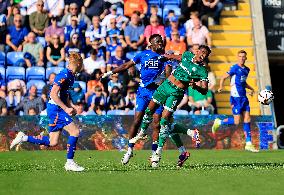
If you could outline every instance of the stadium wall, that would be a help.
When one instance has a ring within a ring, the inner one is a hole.
[[[82,130],[77,148],[81,150],[124,150],[127,145],[128,131],[133,121],[133,116],[80,116],[74,119]],[[245,141],[242,126],[235,127],[229,126],[222,128],[218,132],[215,137],[212,135],[211,130],[212,123],[216,116],[201,116],[192,115],[188,116],[175,116],[175,122],[183,124],[188,128],[198,128],[201,132],[201,148],[206,149],[244,149]],[[20,129],[30,135],[40,135],[47,134],[46,129],[48,125],[48,121],[47,117],[35,117],[28,116],[24,117],[0,117],[0,151],[8,151],[10,143]],[[253,143],[259,146],[260,149],[273,149],[277,148],[276,143],[275,130],[273,127],[273,118],[270,116],[257,116],[252,118],[252,133]],[[29,144],[23,144],[15,149],[18,150],[62,150],[66,148],[66,140],[67,134],[64,130],[57,147],[47,148]],[[151,149],[151,139],[145,141],[141,141],[135,145],[136,149]],[[189,137],[183,134],[182,138],[187,148],[193,148],[194,146]],[[168,140],[166,145],[166,149],[175,149],[175,146]],[[221,115],[220,118],[224,118],[227,116]],[[153,129],[148,129],[150,133]]]

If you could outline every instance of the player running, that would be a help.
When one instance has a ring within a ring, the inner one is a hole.
[[[79,53],[71,52],[69,58],[69,63],[68,68],[63,69],[55,78],[54,82],[51,87],[50,95],[49,100],[47,104],[47,114],[49,118],[49,136],[45,136],[37,137],[25,135],[23,132],[19,132],[16,137],[11,143],[10,148],[11,149],[18,144],[25,142],[41,145],[50,146],[56,146],[58,143],[59,136],[62,129],[66,130],[69,134],[67,145],[67,161],[64,167],[66,171],[82,171],[85,169],[80,166],[73,160],[77,142],[79,134],[79,129],[72,120],[71,116],[75,114],[75,110],[70,106],[70,102],[68,96],[68,89],[72,86],[74,82],[75,74],[81,71],[83,67],[83,61]]]
[[[216,118],[212,127],[212,133],[215,134],[218,129],[221,125],[239,125],[241,118],[241,114],[244,119],[243,127],[246,138],[246,142],[245,149],[252,152],[259,152],[252,144],[251,138],[250,117],[250,110],[249,101],[246,95],[246,88],[251,90],[250,93],[251,97],[254,93],[254,89],[246,82],[250,69],[245,65],[247,58],[247,52],[241,49],[238,53],[238,64],[233,65],[228,72],[224,74],[220,81],[220,85],[218,90],[219,94],[223,89],[223,84],[225,80],[229,77],[231,77],[231,93],[230,102],[232,109],[233,117],[231,117],[221,120],[218,118]]]
[[[160,34],[154,34],[149,38],[150,46],[149,45],[150,50],[146,50],[138,54],[130,61],[122,65],[115,69],[104,74],[101,78],[105,78],[113,74],[121,72],[127,69],[136,64],[140,64],[141,66],[140,74],[141,82],[137,92],[136,106],[134,120],[132,125],[129,131],[129,139],[128,150],[125,154],[122,159],[122,164],[127,164],[133,155],[133,149],[135,145],[136,141],[134,138],[137,134],[139,128],[141,124],[144,113],[151,99],[154,92],[163,78],[167,77],[171,74],[172,68],[167,61],[168,59],[163,56],[164,52],[164,42]],[[154,120],[152,137],[153,141],[152,146],[152,151],[155,152],[157,148],[157,143],[159,132],[159,123],[163,108],[161,105],[155,112],[153,116]]]
[[[157,89],[154,93],[152,99],[149,104],[144,114],[141,126],[141,130],[136,137],[136,141],[140,139],[146,132],[149,125],[153,120],[152,116],[156,109],[163,105],[164,105],[164,110],[160,122],[160,129],[158,147],[156,151],[152,156],[151,160],[152,162],[152,166],[157,166],[160,160],[162,149],[167,139],[172,132],[170,125],[172,116],[176,109],[178,104],[180,103],[183,98],[185,89],[186,89],[190,86],[194,89],[198,90],[201,94],[206,94],[208,90],[208,72],[204,65],[203,66],[203,61],[207,58],[211,52],[210,48],[207,46],[201,45],[196,55],[190,52],[184,52],[182,56],[165,55],[167,57],[171,57],[181,61],[180,65],[177,68]],[[184,150],[180,156],[179,155],[178,166],[182,166],[185,161],[186,161],[190,154],[183,148],[178,149]],[[183,145],[179,137],[179,139],[181,145]],[[175,130],[175,127],[172,128]]]

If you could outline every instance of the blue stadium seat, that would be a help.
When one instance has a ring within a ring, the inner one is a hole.
[[[26,79],[27,81],[32,80],[45,80],[45,68],[41,67],[30,67],[26,69]]]
[[[0,66],[1,66],[5,67],[6,61],[6,54],[4,52],[0,52]]]
[[[48,80],[50,74],[53,73],[57,74],[62,70],[65,68],[61,67],[48,67],[46,70],[46,80]]]
[[[16,66],[20,64],[25,63],[24,58],[24,53],[22,52],[8,52],[7,55],[7,65],[11,65],[15,66],[14,65]]]
[[[6,70],[6,80],[9,81],[14,79],[18,79],[25,80],[25,68],[21,67],[8,66]]]
[[[86,86],[86,82],[82,81],[76,81],[73,83],[78,83],[81,87],[83,92],[86,93],[86,89],[87,91],[86,87],[87,88]]]
[[[43,81],[41,80],[31,80],[27,82],[27,89],[28,89],[33,85],[35,85],[37,88],[37,94],[40,96],[42,92],[43,87],[47,84]]]
[[[181,15],[181,11],[179,6],[177,5],[173,5],[169,4],[171,5],[165,5],[163,9],[163,19],[165,19],[169,11],[170,10],[174,10],[176,16],[180,16]]]
[[[176,110],[174,113],[174,115],[185,115],[183,116],[189,115],[189,112],[186,110]]]
[[[160,8],[161,2],[162,1],[164,0],[148,0],[147,4],[150,5],[155,4],[153,5],[158,5]],[[150,7],[150,6],[149,5],[149,7]]]
[[[123,110],[109,110],[108,112],[107,110],[107,115],[127,115],[127,113]]]
[[[166,5],[176,5],[180,6],[181,5],[181,1],[179,0],[161,0],[161,4],[165,6]]]
[[[4,67],[0,67],[0,72],[2,79],[0,80],[5,82],[6,76],[6,69]]]
[[[117,7],[117,14],[120,15],[124,15],[124,11],[123,8],[119,7]]]

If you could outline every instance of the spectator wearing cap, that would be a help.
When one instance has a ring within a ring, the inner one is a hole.
[[[50,18],[54,16],[61,17],[64,13],[64,9],[65,5],[64,0],[45,0],[45,5],[44,9],[48,12],[48,15]]]
[[[132,14],[131,19],[131,20],[124,30],[124,34],[127,46],[129,51],[140,51],[143,49],[143,45],[145,40],[144,34],[145,26],[142,24],[140,24],[140,13],[136,11]]]
[[[45,31],[48,26],[49,19],[48,18],[48,14],[44,12],[43,11],[44,4],[43,0],[38,0],[37,3],[37,11],[32,13],[29,18],[29,23],[31,30],[32,31],[38,35],[40,36],[44,36]]]
[[[84,92],[83,92],[81,87],[79,83],[74,83],[72,87],[73,88],[69,90],[69,92],[70,98],[72,103],[75,104],[82,102],[86,101],[85,100],[85,96]]]
[[[41,96],[42,98],[45,103],[48,102],[48,95],[50,91],[52,85],[54,81],[56,74],[54,73],[52,73],[49,75],[48,84],[45,85],[42,90],[42,94]]]
[[[211,38],[208,30],[206,26],[202,25],[199,19],[197,18],[193,20],[194,27],[192,28],[194,29],[189,29],[187,35],[187,42],[189,46],[194,45],[192,44],[204,45],[209,45],[207,46],[211,47]]]
[[[103,0],[85,0],[84,5],[84,6],[86,10],[86,14],[91,18],[93,16],[99,16],[101,20],[102,19],[107,15],[108,11],[107,3]]]
[[[116,37],[117,39],[117,43],[122,45],[125,48],[127,45],[124,39],[123,31],[119,30],[116,26],[116,20],[115,18],[111,18],[110,21],[110,29],[107,30],[106,35],[106,40],[108,45],[112,44],[111,37]]]
[[[38,42],[36,42],[36,36],[34,32],[30,32],[27,37],[27,43],[25,43],[23,47],[24,57],[27,67],[36,66],[44,66],[44,61],[43,63],[44,57],[44,52],[42,44]]]
[[[75,15],[74,14],[71,18],[71,25],[66,25],[68,26],[64,27],[64,35],[65,43],[65,47],[70,43],[68,42],[73,41],[70,39],[73,34],[75,33],[79,35],[79,37],[78,37],[80,41],[81,42],[83,47],[85,46],[85,40],[83,34],[83,28],[79,25],[78,24],[79,20],[77,16]]]
[[[85,33],[86,40],[86,44],[91,47],[94,48],[95,42],[95,40],[99,40],[99,44],[105,44],[106,30],[106,28],[105,27],[100,25],[100,20],[99,16],[93,16],[92,21],[92,25],[90,25],[90,26]]]
[[[132,17],[131,16],[134,11],[139,11],[141,13],[140,17],[141,19],[145,17],[147,15],[148,7],[147,2],[144,0],[127,0],[126,2],[125,0],[124,7],[124,15],[128,17]]]
[[[21,111],[21,109],[24,113],[24,115],[28,115],[28,110],[32,107],[34,107],[35,108],[37,113],[40,113],[43,109],[44,111],[44,103],[42,99],[42,98],[37,95],[37,87],[34,85],[32,85],[29,90],[29,91],[28,95],[24,97],[22,101],[18,104],[14,110],[16,112]]]
[[[186,46],[185,42],[181,41],[180,37],[179,32],[178,30],[173,30],[171,33],[171,40],[167,42],[165,50],[166,52],[171,51],[173,51],[176,55],[183,54],[186,50]]]
[[[98,51],[94,49],[91,49],[89,57],[83,60],[84,68],[84,72],[83,72],[85,79],[85,80],[89,80],[91,76],[94,72],[97,68],[98,69],[102,72],[100,73],[105,73],[106,71],[106,65],[104,60],[100,58],[97,57]]]
[[[110,14],[106,15],[103,20],[102,19],[101,25],[106,27],[106,28],[108,31],[111,27],[110,23],[113,18],[116,20],[116,27],[120,29],[121,31],[121,29],[125,29],[126,25],[128,22],[129,21],[127,17],[124,16],[117,13],[117,4],[116,6],[115,4],[110,7]]]
[[[223,9],[224,5],[223,4],[220,0],[202,0],[200,7],[200,16],[203,24],[207,26],[208,28],[208,16],[212,16],[214,20],[214,24],[216,25],[219,25],[220,23],[220,19],[221,13]]]
[[[172,16],[174,17],[169,18],[170,24],[170,26],[167,26],[165,29],[166,37],[167,41],[170,41],[171,39],[171,35],[172,31],[177,31],[179,32],[180,40],[181,42],[185,41],[186,30],[185,29],[183,26],[179,26],[178,18],[176,16]]]
[[[82,58],[84,59],[85,57],[84,48],[85,50],[84,44],[82,44],[80,37],[81,36],[77,33],[73,33],[71,36],[70,41],[68,41],[68,45],[65,48],[65,52],[66,56],[65,54],[66,59],[64,60],[68,61],[69,53],[71,52],[75,52],[80,53]]]
[[[110,57],[109,61],[107,63],[107,71],[110,71],[114,69],[115,68],[116,68],[129,61],[130,60],[126,58],[124,54],[123,49],[121,46],[117,46],[115,51],[115,55]],[[123,75],[123,73],[120,74]]]
[[[65,54],[64,45],[60,42],[59,38],[60,39],[58,35],[53,35],[52,40],[52,41],[47,48],[46,52],[46,56],[48,61],[47,63],[47,67],[57,66],[60,67],[64,67],[65,65],[64,61],[65,59]]]
[[[144,33],[144,36],[146,39],[147,44],[149,44],[149,39],[151,35],[156,34],[160,34],[164,39],[165,37],[165,31],[164,26],[159,24],[159,21],[157,16],[151,16],[150,21],[150,25],[146,26]]]
[[[100,86],[96,86],[94,87],[93,88],[94,94],[91,98],[91,101],[90,106],[88,111],[90,112],[94,112],[98,115],[102,115],[105,110],[106,101],[106,97],[104,96],[102,88]]]
[[[51,24],[46,30],[45,35],[45,40],[47,43],[51,43],[52,39],[53,36],[55,35],[59,36],[60,40],[60,43],[64,43],[64,29],[58,26],[57,23],[58,21],[58,17],[57,16],[53,16],[50,18]]]
[[[22,16],[19,14],[18,14],[14,16],[14,25],[8,27],[8,31],[6,37],[6,44],[7,44],[6,48],[6,52],[13,51],[22,51],[23,47],[23,43],[24,43],[28,34],[28,32],[27,28],[22,26]]]
[[[71,3],[70,6],[70,13],[65,14],[62,19],[58,24],[60,27],[69,26],[67,25],[72,25],[72,17],[75,16],[76,16],[78,21],[77,24],[80,28],[85,30],[86,29],[91,25],[91,21],[90,20],[85,14],[81,13],[79,13],[78,8],[78,7],[77,3]]]

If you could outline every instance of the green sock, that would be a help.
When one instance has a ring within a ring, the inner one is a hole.
[[[163,147],[165,143],[167,138],[168,138],[169,134],[169,121],[165,120],[167,119],[162,118],[160,122],[161,127],[160,130],[159,137],[159,141],[158,145],[159,147]]]
[[[175,134],[179,134],[179,133],[183,134],[187,134],[187,131],[188,129],[181,125],[176,123],[175,122],[172,126],[172,128],[171,133]]]
[[[177,147],[177,148],[181,148],[179,147],[183,146],[183,144],[179,135],[180,134],[175,133],[171,133],[169,136],[171,140]]]
[[[145,132],[146,132],[146,131],[151,123],[153,119],[152,117],[153,113],[148,107],[145,111],[145,113],[142,120],[141,126],[141,130]]]

